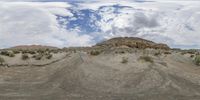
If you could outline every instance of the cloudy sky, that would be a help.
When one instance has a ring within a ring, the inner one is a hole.
[[[130,36],[139,37],[151,40],[157,42],[165,43],[172,47],[178,48],[200,48],[200,0],[149,0],[151,1],[143,0],[0,0],[0,48],[5,48],[14,46],[19,45],[29,45],[33,44],[48,45],[60,47],[79,46],[89,46],[94,44],[100,41],[114,37],[125,36]]]

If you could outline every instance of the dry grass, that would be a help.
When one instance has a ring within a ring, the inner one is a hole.
[[[36,59],[34,60],[41,60],[43,56],[44,55],[38,54],[34,55],[31,57]]]
[[[21,59],[24,60],[30,59],[29,58],[28,54],[22,54],[22,55]]]
[[[152,57],[148,56],[142,56],[138,58],[140,59],[138,60],[142,60],[146,62],[154,63],[154,61]]]
[[[1,55],[7,56],[10,57],[15,57],[15,54],[11,51],[1,51]]]
[[[154,56],[158,56],[162,55],[161,52],[158,52],[154,53]]]
[[[128,58],[124,57],[123,56],[121,63],[125,64],[128,63]]]
[[[46,57],[46,59],[50,59],[54,56],[51,54],[47,54]]]
[[[96,56],[100,54],[100,51],[94,50],[90,52],[90,55]]]
[[[200,55],[196,55],[195,59],[194,60],[194,61],[196,65],[200,66]]]
[[[18,50],[13,50],[12,52],[15,54],[19,54],[21,52]]]
[[[0,57],[0,65],[1,65],[5,62],[4,58]]]
[[[167,55],[172,54],[170,51],[165,51],[165,52],[163,53]]]
[[[195,55],[190,55],[191,58],[195,57],[193,56]]]

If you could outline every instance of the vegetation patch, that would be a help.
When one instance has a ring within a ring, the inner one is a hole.
[[[94,50],[90,52],[90,55],[96,56],[100,54],[101,52],[97,50]]]
[[[35,60],[41,60],[43,56],[44,55],[38,54],[34,56]]]
[[[125,64],[128,63],[128,58],[124,57],[123,56],[121,63]]]
[[[195,59],[194,60],[194,61],[196,65],[200,66],[200,55],[196,55]]]
[[[19,54],[21,52],[18,50],[13,50],[12,52],[15,54]]]
[[[190,55],[191,59],[192,58],[196,55]]]
[[[154,63],[154,61],[152,57],[148,56],[141,56],[141,58],[140,56],[138,60],[141,60],[147,62]]]
[[[4,58],[0,57],[0,65],[3,65],[4,61],[5,62]]]
[[[165,51],[164,54],[168,54],[166,55],[173,54],[169,51]]]
[[[47,54],[46,57],[46,59],[50,59],[54,56],[51,54]]]
[[[154,53],[154,56],[158,56],[162,55],[161,52],[158,52]]]
[[[22,60],[25,60],[29,59],[29,58],[28,54],[22,54],[22,58],[21,56]]]
[[[14,57],[16,55],[11,51],[1,51],[1,55],[2,55],[10,57]]]

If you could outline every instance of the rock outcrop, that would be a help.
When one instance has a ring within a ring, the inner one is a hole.
[[[126,46],[132,48],[137,48],[142,49],[149,48],[158,49],[162,49],[169,50],[170,48],[169,46],[165,44],[161,44],[157,43],[147,40],[139,38],[133,37],[116,37],[118,38],[113,38],[109,40],[96,44],[94,47],[103,47],[105,48],[110,47],[108,48],[113,47],[119,47],[123,46],[122,47]]]

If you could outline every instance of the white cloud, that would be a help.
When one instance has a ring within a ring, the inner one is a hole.
[[[172,1],[155,0],[158,2],[151,2],[137,3],[128,1],[112,2],[114,1],[108,2],[103,1],[93,2],[87,2],[80,5],[82,9],[90,9],[97,10],[101,7],[104,6],[103,12],[101,9],[100,14],[103,19],[97,22],[102,31],[102,36],[109,38],[119,36],[136,36],[145,38],[153,40],[159,42],[168,43],[169,45],[174,47],[177,46],[185,47],[185,48],[193,46],[195,48],[200,48],[200,41],[198,40],[200,37],[200,6],[199,8],[200,2],[198,1],[194,1],[190,2],[186,1],[177,1],[170,0]],[[111,5],[128,6],[128,7],[118,9],[119,13],[113,13],[115,8]]]
[[[8,47],[16,45],[29,44],[37,44],[50,45],[62,47],[65,46],[69,46],[74,45],[72,46],[85,45],[89,45],[92,39],[89,35],[79,35],[79,34],[75,32],[71,32],[64,29],[60,28],[60,25],[58,23],[56,14],[64,16],[73,16],[70,12],[65,9],[69,7],[70,6],[66,3],[43,3],[35,2],[37,3],[19,2],[15,2],[9,3],[1,2],[0,5],[0,17],[1,15],[0,24],[0,47]]]
[[[199,42],[200,34],[200,6],[199,8],[200,3],[199,0],[152,0],[153,2],[133,2],[136,1],[143,1],[141,0],[77,0],[80,1],[84,1],[81,3],[77,3],[78,7],[65,2],[39,2],[42,1],[75,1],[73,0],[0,0],[0,48],[5,47],[23,44],[40,44],[58,46],[60,47],[67,46],[91,45],[93,41],[93,38],[109,38],[119,36],[136,36],[141,37],[159,42],[167,43],[171,46],[175,46],[200,48],[200,40]],[[59,19],[60,22],[62,19],[65,24],[61,25],[60,26],[56,15],[63,16],[70,16],[76,19],[68,8],[76,10],[88,9],[92,10],[101,16],[100,20],[96,20],[95,16],[90,19],[91,21],[95,21],[95,25],[97,25],[101,32],[96,32],[88,34],[81,35],[81,31],[77,25],[77,29],[67,30],[65,25],[69,22],[65,18]],[[121,8],[115,9],[113,5],[121,6]],[[117,9],[117,13],[115,12]]]

